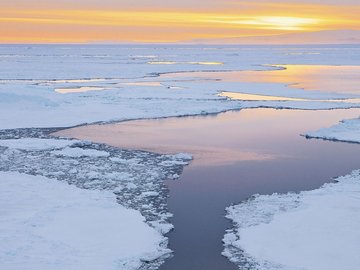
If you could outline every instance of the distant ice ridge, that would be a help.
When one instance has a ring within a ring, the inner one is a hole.
[[[81,269],[94,270],[109,269],[118,270],[122,269],[131,270],[139,269],[146,261],[150,261],[170,253],[166,247],[162,247],[164,237],[154,229],[148,226],[138,211],[127,209],[116,202],[115,195],[110,191],[87,190],[77,188],[66,183],[40,176],[33,176],[12,172],[0,172],[0,204],[1,208],[0,223],[0,268],[8,270],[35,269],[60,270],[76,270]]]
[[[335,125],[328,128],[324,128],[317,131],[312,132],[308,132],[304,135],[308,138],[316,138],[328,140],[341,141],[355,143],[360,143],[360,118],[344,120]]]
[[[298,194],[291,193],[287,194],[257,195],[245,202],[227,208],[227,217],[233,222],[234,226],[233,230],[228,230],[223,240],[225,248],[223,254],[242,269],[267,270],[322,270],[357,269],[360,264],[360,257],[358,256],[360,236],[359,226],[360,222],[360,171],[358,170],[348,175],[337,178],[334,183],[327,184],[316,190],[302,192]]]
[[[39,269],[104,269],[96,263],[92,263],[93,258],[99,258],[99,263],[112,264],[108,269],[137,269],[148,270],[157,269],[167,257],[171,256],[171,252],[167,247],[167,238],[163,236],[173,228],[169,220],[172,215],[168,211],[166,201],[169,192],[163,182],[167,179],[177,179],[192,157],[186,154],[164,155],[140,151],[130,151],[85,141],[50,138],[47,133],[55,130],[29,129],[0,131],[0,183],[4,184],[4,189],[0,189],[0,200],[12,196],[14,200],[9,200],[10,208],[18,208],[19,215],[9,220],[7,229],[14,227],[14,231],[7,230],[8,238],[3,235],[4,241],[0,241],[0,268],[8,269],[18,269],[21,262]],[[21,201],[22,196],[31,196],[27,193],[38,189],[39,201],[34,200],[34,207],[29,210],[34,212],[34,226],[42,228],[41,235],[33,231],[32,225],[21,216],[22,206],[25,202]],[[96,238],[85,240],[101,249],[99,257],[94,256],[94,250],[80,244],[87,234]],[[115,206],[101,203],[103,199],[91,199],[100,191],[104,191],[107,197],[111,196]],[[72,196],[89,194],[91,200],[68,201],[66,196]],[[99,229],[99,233],[94,232],[95,228],[81,222],[94,223]],[[95,215],[100,217],[99,223],[93,222],[93,210]],[[74,187],[59,183],[53,179],[72,184]],[[68,234],[75,234],[76,230],[80,230],[75,238],[71,238]],[[7,244],[14,236],[16,240],[11,245]],[[69,228],[61,221],[66,217]],[[42,235],[52,229],[55,235],[50,234]],[[1,202],[2,210],[9,205]],[[15,231],[25,232],[15,237]],[[35,206],[44,205],[36,212]],[[17,261],[13,268],[8,265]],[[125,237],[126,242],[121,242],[121,237]],[[44,183],[44,189],[37,188]],[[130,253],[122,247],[129,247]],[[75,259],[76,254],[83,259]],[[31,253],[30,250],[35,250],[39,253]],[[130,245],[139,245],[139,249]],[[109,255],[104,255],[110,248]],[[116,200],[119,204],[116,211]],[[144,229],[138,232],[139,226]],[[79,221],[78,216],[85,219]],[[119,241],[120,248],[115,244]],[[101,242],[106,248],[100,247]],[[54,190],[48,194],[48,189]],[[145,220],[147,224],[140,225]],[[96,207],[96,200],[100,201]],[[19,184],[19,189],[14,188]],[[11,191],[5,190],[11,187]],[[126,230],[121,230],[125,226]]]

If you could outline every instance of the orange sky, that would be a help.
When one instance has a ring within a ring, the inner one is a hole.
[[[116,42],[120,41],[155,42],[173,42],[207,38],[220,38],[250,36],[259,36],[324,30],[351,29],[360,30],[360,5],[357,0],[343,0],[341,5],[335,3],[340,1],[328,0],[311,0],[305,1],[295,0],[271,2],[267,1],[248,2],[242,1],[198,0],[195,6],[194,1],[184,0],[179,3],[173,0],[163,1],[149,0],[126,1],[104,0],[52,1],[18,0],[8,1],[0,0],[0,43],[54,43],[70,42],[74,43],[89,42]]]

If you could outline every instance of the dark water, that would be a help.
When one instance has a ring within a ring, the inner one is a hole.
[[[359,117],[360,109],[324,111],[305,111],[262,109],[254,109],[209,116],[133,121],[109,125],[88,126],[67,131],[64,135],[108,143],[116,146],[166,152],[184,151],[194,153],[195,159],[185,170],[178,181],[170,181],[166,183],[170,190],[170,196],[168,200],[169,209],[174,215],[172,222],[176,229],[168,235],[170,247],[174,252],[174,257],[170,259],[162,266],[160,270],[229,270],[238,268],[221,255],[223,248],[221,241],[226,229],[232,225],[224,218],[226,206],[239,202],[256,193],[266,194],[315,189],[337,176],[343,175],[360,168],[360,145],[318,140],[308,140],[301,136],[302,133],[331,125],[342,119]]]
[[[286,123],[277,115],[289,113],[285,111],[278,111],[269,120],[272,125],[264,127],[255,134],[253,141],[242,137],[240,132],[237,138],[240,146],[255,150],[265,150],[277,154],[283,154],[288,156],[267,160],[243,161],[225,165],[197,166],[196,163],[186,168],[179,181],[169,181],[167,184],[170,190],[169,207],[174,216],[172,222],[176,229],[169,234],[170,246],[175,252],[174,257],[166,262],[160,269],[165,270],[229,270],[238,268],[220,255],[223,249],[221,242],[225,229],[232,225],[224,217],[225,213],[224,209],[231,204],[243,200],[256,193],[269,194],[276,192],[300,191],[317,188],[324,183],[330,181],[333,177],[349,173],[353,169],[360,168],[360,145],[355,145],[315,140],[307,140],[299,135],[297,125],[307,125],[303,123]],[[257,121],[251,124],[245,125],[241,120],[241,112],[238,119],[234,119],[233,125],[240,129],[252,129],[251,125],[256,125]],[[274,132],[283,132],[279,129],[278,124],[287,130],[287,136],[274,136]],[[225,129],[223,139],[231,136]],[[304,122],[312,113],[304,113]],[[302,111],[295,113],[301,115]],[[209,129],[209,134],[213,133]]]
[[[222,250],[221,240],[225,231],[230,225],[228,221],[224,219],[224,209],[232,203],[241,201],[256,193],[269,194],[276,192],[300,191],[319,187],[323,183],[330,181],[332,177],[345,174],[356,168],[360,168],[359,154],[360,146],[342,145],[338,143],[320,142],[307,142],[308,146],[304,148],[297,158],[293,158],[270,161],[257,161],[243,162],[228,166],[194,167],[187,167],[179,182],[167,182],[170,189],[169,208],[175,215],[172,221],[176,229],[169,235],[170,241],[170,248],[175,251],[175,257],[169,260],[161,269],[236,269],[225,258],[219,257]],[[300,142],[299,147],[304,144]]]

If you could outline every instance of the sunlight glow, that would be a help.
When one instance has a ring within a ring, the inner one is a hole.
[[[282,101],[280,102],[287,101],[297,101],[318,102],[334,102],[353,103],[359,103],[360,99],[356,98],[340,99],[314,99],[296,98],[281,96],[262,95],[256,94],[250,94],[234,92],[222,92],[218,95],[221,97],[225,97],[233,100],[252,101]]]
[[[282,17],[256,17],[249,19],[236,19],[232,18],[228,19],[224,18],[221,20],[209,20],[208,22],[227,24],[240,25],[246,25],[251,26],[255,28],[266,29],[291,30],[304,30],[310,26],[315,25],[321,22],[321,20],[312,18],[287,17]]]
[[[357,15],[360,11],[360,6],[341,8],[333,6],[303,5],[305,6],[288,4],[281,6],[273,5],[250,5],[251,8],[246,8],[230,10],[219,10],[191,11],[178,9],[166,10],[160,9],[136,10],[116,9],[112,10],[108,9],[79,9],[35,9],[1,8],[3,4],[0,4],[0,43],[14,42],[19,43],[33,42],[38,43],[45,42],[83,42],[104,41],[172,42],[202,39],[243,37],[254,36],[267,36],[300,32],[309,32],[327,30],[349,29],[360,30],[360,22]]]

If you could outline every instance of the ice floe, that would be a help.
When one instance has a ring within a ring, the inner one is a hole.
[[[344,120],[335,125],[328,128],[324,128],[317,131],[308,132],[304,135],[308,138],[315,138],[328,140],[339,141],[354,143],[360,143],[360,118],[355,118],[357,119],[352,119]]]
[[[41,176],[33,176],[12,172],[0,172],[0,204],[1,208],[0,225],[0,265],[2,269],[12,270],[19,269],[43,269],[54,270],[67,269],[71,270],[84,269],[92,270],[107,269],[120,269],[133,270],[138,269],[150,261],[165,255],[171,251],[161,245],[165,239],[158,231],[148,226],[140,213],[134,210],[127,209],[116,202],[115,194],[108,191],[86,190],[61,182]]]
[[[242,269],[272,270],[279,269],[335,270],[340,269],[356,269],[360,262],[359,256],[357,256],[360,237],[358,227],[360,223],[360,171],[355,171],[348,175],[337,178],[335,182],[327,184],[316,190],[302,192],[298,194],[292,193],[287,194],[257,195],[238,205],[234,205],[227,208],[227,217],[234,223],[234,229],[228,230],[223,240],[225,247],[223,254]]]
[[[67,147],[61,150],[53,151],[52,154],[56,156],[65,157],[107,157],[111,155],[108,152],[90,149],[84,149],[77,147],[69,148],[71,147]]]
[[[0,171],[8,173],[0,173],[0,182],[4,184],[7,177],[21,173],[20,183],[24,177],[29,183],[27,189],[31,190],[31,175],[35,175],[34,190],[41,184],[35,184],[38,178],[45,183],[50,180],[52,192],[38,203],[44,205],[44,210],[36,215],[41,219],[47,219],[46,215],[52,208],[45,207],[53,202],[48,200],[51,196],[55,197],[59,206],[53,206],[62,209],[61,200],[65,206],[59,218],[66,216],[69,226],[74,223],[79,227],[73,228],[77,230],[83,225],[76,217],[75,211],[93,212],[107,222],[115,224],[106,228],[100,224],[99,230],[108,230],[108,235],[98,234],[88,230],[79,233],[79,237],[85,238],[88,233],[94,236],[93,243],[98,246],[95,240],[109,246],[104,251],[114,246],[110,236],[114,229],[122,230],[121,225],[117,226],[118,220],[131,218],[121,212],[113,212],[120,215],[108,220],[101,214],[109,208],[105,204],[105,210],[94,208],[95,201],[86,208],[86,204],[91,202],[85,200],[81,209],[71,207],[71,203],[61,196],[61,185],[66,185],[55,180],[66,182],[74,186],[68,189],[80,190],[76,193],[85,194],[89,190],[105,191],[112,196],[115,205],[117,200],[119,209],[127,208],[132,210],[144,224],[144,233],[138,235],[141,239],[136,240],[137,228],[126,223],[129,228],[123,231],[129,236],[133,235],[135,242],[139,240],[150,248],[148,253],[141,255],[141,250],[131,258],[127,258],[127,253],[121,253],[121,249],[127,248],[127,242],[119,243],[118,257],[108,257],[115,252],[110,252],[108,256],[99,259],[99,263],[112,263],[108,260],[116,260],[109,269],[137,269],[141,266],[145,269],[156,269],[164,260],[171,255],[167,247],[167,238],[162,235],[170,231],[173,226],[168,222],[171,215],[168,211],[166,201],[169,192],[163,182],[167,179],[176,179],[181,173],[184,166],[190,162],[191,156],[183,154],[177,155],[161,155],[147,152],[122,150],[117,148],[85,141],[50,138],[46,133],[51,130],[20,129],[2,131],[0,135]],[[62,269],[67,261],[66,268],[71,269],[87,268],[92,269],[101,269],[99,265],[92,266],[92,254],[95,250],[90,250],[83,246],[78,246],[80,240],[71,246],[73,242],[58,244],[64,239],[56,238],[53,242],[50,234],[45,238],[39,240],[37,235],[19,235],[20,242],[11,246],[7,245],[15,231],[7,232],[9,236],[6,241],[0,241],[0,265],[6,267],[18,260],[13,269],[20,269],[20,264],[26,262],[18,258],[26,257],[29,263],[39,268],[54,269]],[[24,190],[16,191],[16,185],[14,181],[12,196],[22,198]],[[157,242],[150,242],[153,228],[159,233]],[[14,230],[28,231],[27,223],[21,227],[21,219],[18,225]],[[58,227],[65,233],[67,228],[60,219]],[[10,257],[14,250],[21,250],[25,246],[27,250],[22,253],[15,253]],[[67,254],[76,247],[78,247],[77,253]],[[86,216],[84,222],[94,223]],[[59,266],[51,266],[55,261],[59,261]],[[53,222],[51,229],[56,227],[58,222]],[[32,253],[28,250],[35,248],[37,253]],[[1,203],[3,210],[8,206]],[[54,254],[49,255],[47,250],[51,250]],[[16,205],[19,201],[14,201],[10,203]],[[77,261],[76,256],[83,256]],[[39,195],[35,190],[34,194]],[[145,260],[146,264],[141,264]]]
[[[38,151],[42,150],[57,149],[67,147],[72,145],[76,143],[81,141],[73,140],[58,140],[50,139],[28,138],[22,138],[20,139],[8,139],[0,140],[0,146],[11,148],[27,150],[38,150]]]

